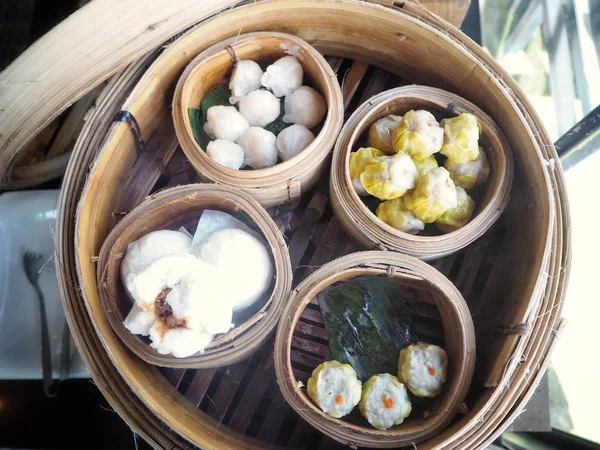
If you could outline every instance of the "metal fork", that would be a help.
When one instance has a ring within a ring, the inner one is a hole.
[[[59,382],[53,382],[51,348],[44,297],[42,291],[39,286],[39,276],[43,266],[42,255],[29,251],[25,251],[23,255],[23,266],[26,276],[37,294],[39,303],[41,328],[41,354],[42,364],[43,386],[46,396],[51,397],[55,396],[58,391]],[[69,333],[68,326],[63,331],[63,347],[61,350],[68,360]],[[63,363],[65,359],[64,356],[61,360],[61,379],[63,375]]]

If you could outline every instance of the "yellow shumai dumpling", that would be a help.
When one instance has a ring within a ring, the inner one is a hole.
[[[442,120],[441,124],[444,130],[444,141],[440,152],[454,162],[463,163],[476,159],[479,153],[478,141],[479,137],[479,129],[476,117],[468,113],[463,113],[456,117]]]
[[[395,153],[392,144],[392,136],[402,118],[402,116],[390,114],[376,121],[370,126],[368,136],[368,145],[389,154]]]
[[[457,196],[457,207],[449,209],[436,220],[436,225],[442,232],[447,233],[461,228],[469,222],[473,214],[475,207],[475,202],[462,187],[456,186]]]
[[[450,175],[455,184],[465,189],[470,189],[486,182],[490,172],[490,166],[485,151],[480,146],[479,150],[479,154],[475,160],[464,163],[463,164],[455,162],[449,159],[444,163],[444,167],[450,172]]]
[[[414,187],[417,179],[417,170],[415,164],[409,156],[402,153],[391,156],[384,156],[380,158],[374,163],[366,166],[360,176],[360,180],[362,185],[368,193],[382,200],[387,200],[397,198],[401,196]]]
[[[455,185],[446,169],[442,167],[438,167],[429,171],[426,175],[418,179],[416,188],[412,191],[406,194],[404,199],[406,207],[412,211],[419,219],[426,223],[432,223],[436,220],[447,210],[456,207],[457,203],[457,194]]]
[[[374,374],[367,380],[363,387],[359,408],[362,415],[374,428],[381,430],[386,430],[395,425],[400,425],[410,414],[412,410],[411,402],[405,385],[401,383],[397,377],[387,373],[382,374]]]
[[[362,388],[362,383],[357,379],[357,375],[354,369],[348,364],[343,364],[334,360],[332,361],[327,361],[317,366],[313,371],[307,383],[307,394],[321,409],[325,413],[333,417],[338,418],[342,417],[350,413],[359,402],[361,398]]]
[[[384,222],[393,227],[401,231],[411,234],[416,234],[424,229],[424,223],[415,216],[414,213],[406,208],[403,197],[386,201],[379,204],[376,211],[377,217]]]
[[[415,395],[419,397],[434,397],[440,394],[447,377],[448,356],[445,350],[439,346],[422,342],[416,344],[412,344],[401,350],[398,363],[398,377],[401,382],[405,383],[409,390]]]
[[[433,155],[420,161],[413,160],[417,169],[418,175],[420,177],[426,174],[431,170],[439,166],[437,161]]]
[[[401,152],[407,154],[416,161],[422,161],[440,150],[443,144],[444,132],[433,115],[430,112],[422,110],[411,110],[404,115],[393,135],[393,147],[396,152]]]
[[[362,185],[360,179],[360,175],[368,164],[372,164],[377,162],[378,158],[384,156],[385,154],[377,149],[372,147],[368,147],[364,148],[360,148],[355,152],[350,153],[349,169],[352,182],[355,189],[358,195],[365,196],[369,194]]]

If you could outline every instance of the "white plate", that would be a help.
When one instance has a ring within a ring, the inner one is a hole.
[[[11,192],[0,195],[0,379],[42,379],[39,304],[35,291],[26,278],[22,262],[24,250],[28,250],[42,255],[43,261],[47,263],[40,274],[39,283],[44,295],[51,344],[53,372],[55,379],[59,376],[62,334],[65,318],[60,298],[54,263],[54,232],[56,216],[57,189],[36,191]],[[89,378],[89,374],[77,352],[75,345],[71,340],[71,360],[69,378]]]

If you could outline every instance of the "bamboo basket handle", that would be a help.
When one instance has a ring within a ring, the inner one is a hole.
[[[363,267],[381,270],[386,271],[385,276],[389,278],[393,277],[397,274],[400,273],[409,277],[415,280],[425,281],[424,278],[417,274],[411,269],[403,266],[391,264],[387,264],[367,263],[368,264],[358,265],[355,267]]]
[[[416,0],[363,0],[368,3],[378,4],[386,7],[400,9],[400,10],[408,3],[412,3],[426,10],[427,10],[420,1]]]
[[[13,187],[18,188],[38,184],[60,177],[66,169],[72,152],[67,152],[32,165],[20,166],[14,167],[13,172]]]

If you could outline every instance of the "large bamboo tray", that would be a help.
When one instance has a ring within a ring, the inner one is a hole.
[[[557,323],[569,260],[569,247],[568,233],[563,234],[563,226],[568,228],[568,221],[563,225],[562,221],[567,213],[560,170],[550,171],[542,161],[556,156],[545,133],[523,99],[516,87],[509,82],[512,92],[504,97],[506,111],[511,111],[521,119],[519,126],[514,126],[508,137],[522,143],[522,155],[518,155],[516,177],[521,197],[535,199],[536,211],[531,211],[538,233],[548,238],[546,242],[530,246],[530,253],[523,263],[528,262],[525,281],[520,295],[513,296],[521,310],[509,304],[505,310],[515,312],[514,316],[501,317],[500,323],[479,323],[480,333],[495,329],[499,334],[487,341],[499,359],[481,360],[478,385],[500,386],[496,388],[474,390],[472,401],[468,401],[469,411],[465,416],[427,445],[466,448],[479,445],[496,435],[531,392],[531,382],[541,375],[547,352],[553,341],[553,326]],[[222,426],[200,411],[204,405],[215,401],[211,394],[227,377],[215,372],[207,380],[209,374],[201,372],[182,373],[170,371],[165,374],[180,391],[169,387],[165,378],[132,358],[107,331],[95,304],[91,300],[95,294],[86,283],[86,273],[93,268],[94,247],[80,241],[80,268],[89,312],[112,361],[118,368],[125,379],[142,399],[142,403],[130,394],[121,396],[116,390],[127,390],[127,385],[107,362],[106,353],[96,367],[104,369],[104,376],[97,373],[98,383],[121,414],[148,439],[160,446],[179,441],[177,435],[157,421],[157,416],[186,438],[206,448],[220,448],[220,443],[235,448],[265,448],[265,443],[246,439]],[[287,208],[272,211],[279,219],[289,238],[292,259],[298,268],[296,275],[299,280],[314,265],[319,265],[334,257],[354,249],[353,244],[346,239],[327,209],[326,189],[317,189],[303,197],[295,209]],[[483,289],[495,290],[493,280],[516,278],[517,270],[502,275],[502,267],[485,256],[493,254],[496,248],[504,247],[506,260],[519,249],[515,230],[518,223],[511,221],[516,216],[515,207],[523,214],[523,206],[513,203],[498,227],[461,253],[438,261],[434,265],[447,273],[456,283],[467,299],[477,309],[475,317],[486,317],[485,311],[494,302],[473,304]],[[61,215],[58,256],[61,264],[61,283],[72,324],[77,320],[88,341],[79,334],[78,341],[89,361],[99,355],[98,343],[71,283],[75,281],[73,271],[72,216],[82,183],[80,175],[90,161],[96,148],[92,145],[78,150],[67,179],[72,188],[61,201]],[[213,26],[221,20],[236,18],[235,14],[253,15],[263,8],[285,4],[285,8],[297,8],[315,14],[334,11],[348,21],[350,15],[373,14],[389,21],[389,25],[406,37],[410,32],[437,33],[422,21],[445,27],[444,23],[430,17],[421,9],[408,4],[404,7],[404,14],[391,10],[352,2],[341,4],[334,2],[319,3],[290,1],[251,5],[241,10],[232,10],[211,20]],[[346,105],[352,106],[361,91],[363,99],[385,88],[398,85],[399,79],[359,61],[353,63],[335,58],[329,60],[342,76],[345,72],[344,91],[346,95]],[[278,403],[268,394],[273,392],[272,378],[262,382],[267,384],[261,395],[261,404],[269,406],[251,412],[261,412],[262,417],[254,415],[241,421],[245,432],[256,437],[266,437],[265,425],[277,429],[277,423],[269,425],[268,417],[290,417],[285,412],[272,410]],[[116,221],[120,213],[133,206],[152,190],[154,183],[151,178],[143,186],[128,184],[124,188],[129,205],[122,209],[115,209],[105,194],[88,190],[83,199],[82,208],[92,199],[99,202],[99,211],[109,211]],[[193,181],[193,177],[176,154],[172,157],[165,156],[171,176],[162,179],[161,184]],[[249,362],[244,377],[268,377],[270,349],[268,345]],[[318,44],[307,29],[295,32],[327,53],[346,55],[333,39],[333,35],[320,30]],[[92,179],[108,171],[124,161],[112,161],[105,146],[101,157],[97,162],[92,175]],[[394,47],[384,41],[379,48],[374,42],[359,43],[352,41],[361,57],[369,62],[383,64],[377,52],[360,54],[362,45],[374,49]],[[149,145],[147,151],[152,147],[162,149],[169,146],[157,145],[170,142],[168,138],[169,132],[158,127],[152,133],[154,146]],[[126,133],[122,132],[118,148],[126,153],[129,164],[133,164],[135,151],[130,142],[126,142]],[[220,417],[235,430],[234,416],[250,414],[239,403],[235,410]],[[279,444],[278,438],[289,437],[289,420],[284,419],[271,441]],[[156,159],[143,157],[133,166],[133,174],[152,163]],[[310,429],[308,444],[323,441],[322,448],[328,448],[329,443]],[[205,31],[200,27],[179,42],[190,43],[189,37],[195,33],[214,32],[209,26]],[[194,393],[204,395],[194,400],[201,406],[199,411],[187,400]],[[482,83],[488,70],[474,65],[470,73],[475,74],[479,69]],[[108,229],[99,229],[93,238],[100,242]],[[445,37],[444,45],[452,45],[451,29],[447,29]],[[468,94],[455,89],[477,103],[476,93]],[[477,287],[479,281],[488,279],[487,288]],[[508,119],[500,120],[494,117],[501,127],[506,127]],[[114,142],[116,130],[114,126],[108,142]],[[503,333],[528,333],[527,337],[520,337]],[[154,77],[156,73],[144,77],[141,85]],[[479,267],[490,272],[475,272],[472,267]],[[400,68],[387,66],[395,73],[401,73]],[[156,167],[153,180],[157,180],[160,172]],[[419,20],[412,19],[405,13],[418,15]],[[231,32],[225,27],[219,27],[221,33]],[[307,433],[293,431],[290,437]],[[501,76],[491,61],[487,61],[492,68]],[[302,422],[296,422],[293,428],[302,427]],[[360,80],[368,73],[365,82],[361,85]],[[282,31],[291,32],[281,23]],[[166,52],[154,67],[165,59]],[[142,380],[153,388],[143,387]],[[295,14],[289,14],[289,20],[294,20]],[[555,214],[554,205],[561,206]],[[252,372],[252,367],[264,369]],[[521,362],[523,355],[530,357]],[[130,100],[136,97],[135,91]],[[435,84],[433,76],[430,83]]]

